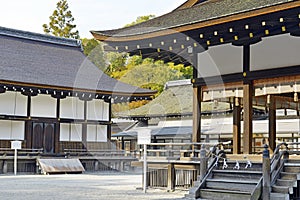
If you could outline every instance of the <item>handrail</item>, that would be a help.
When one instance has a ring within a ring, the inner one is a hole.
[[[282,169],[285,161],[284,158],[282,159],[287,153],[292,152],[290,151],[294,148],[290,148],[290,146],[295,145],[300,145],[300,142],[292,142],[286,143],[288,142],[282,142],[277,145],[274,151],[274,154],[272,155],[270,163],[271,167],[270,176],[271,174],[271,185],[274,184]],[[285,149],[281,151],[280,150],[284,145]],[[299,151],[298,153],[300,153]]]

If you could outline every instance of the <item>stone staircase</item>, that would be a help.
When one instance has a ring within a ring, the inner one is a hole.
[[[287,159],[283,166],[283,170],[280,173],[275,183],[272,187],[271,199],[278,200],[280,200],[299,199],[300,195],[298,190],[298,182],[300,179],[300,160],[296,160],[290,159],[288,161]]]
[[[238,162],[238,168],[236,161],[227,161],[225,163],[228,167],[224,168],[224,163],[218,163],[218,166],[214,166],[212,170],[209,173],[205,181],[201,183],[198,180],[195,184],[194,187],[190,189],[189,194],[185,195],[187,199],[224,199],[237,200],[250,199],[252,200],[259,199],[261,194],[262,174],[262,163],[251,163],[252,166],[245,167],[248,163],[245,161]]]

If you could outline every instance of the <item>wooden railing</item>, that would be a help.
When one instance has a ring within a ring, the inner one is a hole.
[[[300,142],[294,142],[288,143],[284,142],[277,145],[271,158],[270,165],[271,163],[271,172],[270,170],[271,178],[271,185],[273,185],[276,181],[279,176],[281,171],[282,171],[284,164],[287,159],[289,159],[289,154],[293,154],[300,155],[299,147],[300,143]]]
[[[152,143],[148,145],[149,149],[147,149],[147,156],[150,156],[150,160],[152,155],[156,158],[166,157],[170,159],[189,158],[200,158],[200,151],[201,153],[200,146],[205,145],[208,154],[212,154],[217,148],[218,146],[218,149],[224,149],[225,145],[229,145],[230,141],[229,142],[219,143]],[[139,154],[137,155],[143,156],[144,152],[144,150],[143,149],[139,149]]]
[[[131,152],[123,150],[109,149],[103,149],[99,150],[99,149],[94,150],[80,149],[64,149],[64,152],[65,156],[69,157],[70,156],[78,156],[76,157],[85,156],[89,156],[96,157],[94,156],[102,157],[100,156],[107,157],[136,157],[136,152]]]
[[[17,153],[18,156],[28,156],[26,157],[38,156],[42,154],[43,152],[43,148],[37,149],[32,149],[24,148],[17,151]],[[3,157],[14,156],[14,150],[10,148],[0,148],[0,156]]]

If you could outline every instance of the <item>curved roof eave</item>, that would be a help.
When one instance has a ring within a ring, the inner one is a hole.
[[[246,1],[234,0],[239,4],[243,5],[243,9],[230,9],[226,12],[222,12],[222,9],[226,11],[226,6],[221,9],[222,3],[223,2],[228,3],[227,0],[220,1],[214,1],[206,2],[203,6],[202,4],[187,8],[176,10],[161,16],[139,24],[132,26],[118,29],[99,31],[91,31],[92,35],[98,40],[106,42],[121,42],[152,38],[160,36],[168,35],[175,32],[182,32],[196,29],[233,21],[257,16],[298,7],[300,7],[300,1],[288,0],[272,0],[260,1],[256,0],[251,2],[251,6],[249,3],[241,4]],[[191,15],[184,20],[178,20],[173,23],[166,19],[176,18],[174,16],[181,16],[185,14]],[[203,15],[198,14],[210,10],[217,5],[220,11],[214,14],[206,13]],[[236,7],[240,7],[237,4]],[[193,15],[199,15],[194,17]],[[229,7],[230,5],[225,4]],[[195,14],[197,10],[197,14]]]

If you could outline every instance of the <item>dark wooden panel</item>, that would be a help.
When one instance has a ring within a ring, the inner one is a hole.
[[[55,142],[54,133],[55,133],[54,130],[54,124],[45,124],[44,129],[44,152],[47,153],[54,153],[54,143],[55,145],[54,140]]]
[[[44,135],[43,124],[44,123],[33,123],[32,141],[32,148],[36,149],[43,148]]]

